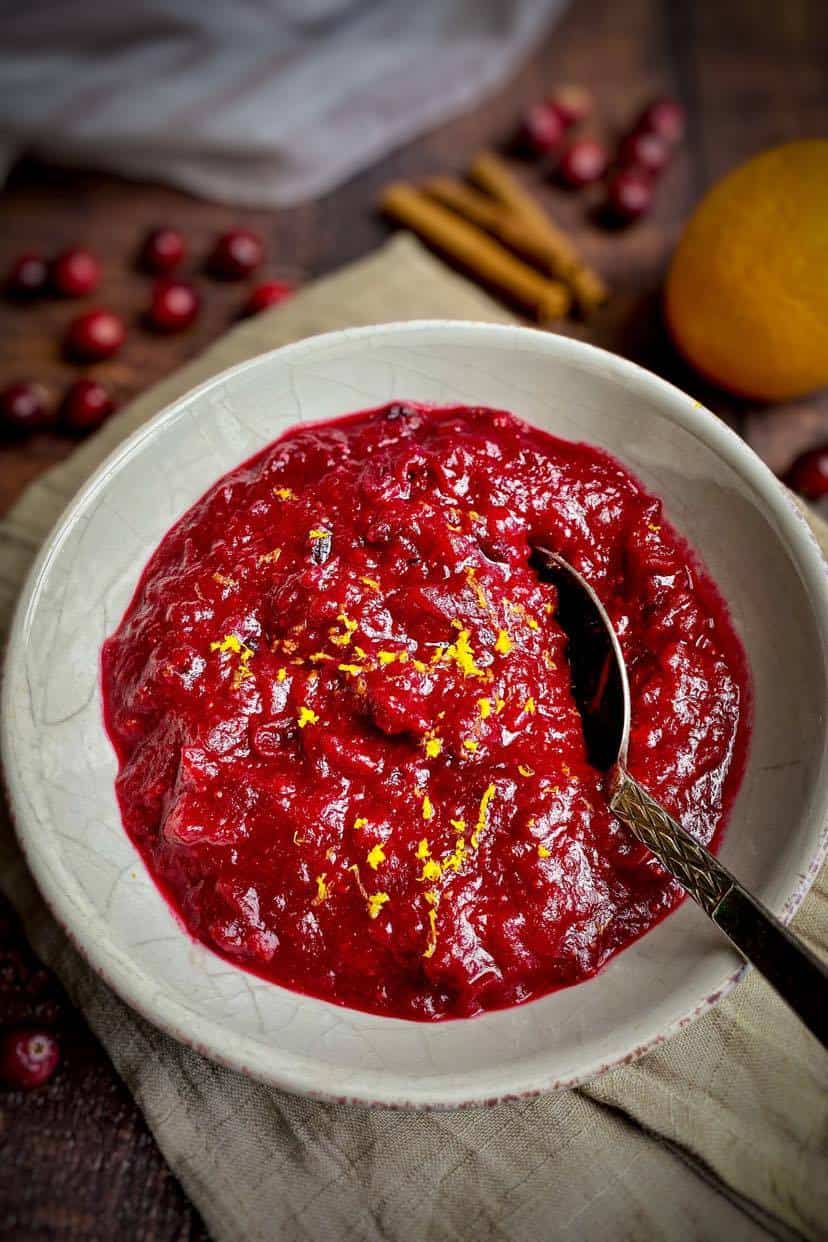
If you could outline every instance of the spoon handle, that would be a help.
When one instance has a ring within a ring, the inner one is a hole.
[[[828,968],[760,902],[746,890],[710,852],[693,838],[626,772],[622,771],[609,807],[652,852],[663,867],[676,879],[729,938],[745,959],[757,969],[823,1045],[828,1048]]]

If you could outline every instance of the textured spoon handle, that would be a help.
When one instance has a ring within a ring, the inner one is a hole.
[[[612,810],[651,851],[660,863],[685,889],[729,938],[742,955],[761,973],[824,1046],[828,1047],[828,969],[755,898],[741,886],[724,866],[703,846],[697,842],[627,773],[622,772],[610,805]]]

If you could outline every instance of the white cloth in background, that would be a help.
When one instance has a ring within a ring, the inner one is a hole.
[[[474,104],[508,77],[567,0],[72,0],[0,0],[0,182],[16,156],[26,151],[66,164],[102,168],[137,178],[166,181],[211,199],[253,206],[286,206],[324,193],[399,144]]]

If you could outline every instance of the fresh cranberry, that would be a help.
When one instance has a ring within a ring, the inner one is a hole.
[[[8,1087],[30,1089],[40,1086],[51,1078],[58,1065],[60,1058],[59,1045],[54,1035],[46,1029],[24,1027],[5,1031],[0,1039],[0,1080]]]
[[[0,425],[7,436],[21,437],[42,429],[49,425],[52,420],[51,414],[47,407],[42,390],[38,386],[26,381],[19,381],[8,386],[0,392]]]
[[[537,155],[545,155],[559,148],[563,138],[565,129],[564,123],[556,111],[546,104],[540,103],[530,107],[523,120],[521,130],[521,146]]]
[[[42,256],[32,251],[21,255],[15,260],[10,269],[5,282],[6,291],[10,296],[22,299],[34,297],[43,291],[48,279],[48,265]]]
[[[54,260],[51,269],[51,282],[56,291],[66,297],[74,298],[87,296],[96,290],[100,281],[101,270],[98,261],[89,251],[78,248],[72,248],[65,251]]]
[[[668,96],[652,101],[639,116],[636,127],[640,131],[656,134],[670,145],[677,145],[684,136],[686,119],[685,108],[676,100]]]
[[[66,334],[65,342],[68,353],[74,358],[84,361],[94,361],[107,358],[115,354],[122,347],[126,334],[125,327],[121,318],[113,312],[99,307],[76,317],[70,324]]]
[[[618,221],[629,222],[639,218],[650,209],[653,199],[653,191],[651,179],[642,171],[632,168],[625,168],[613,175],[607,184],[606,209],[610,216]]]
[[[84,434],[98,428],[113,411],[114,403],[107,389],[99,382],[87,379],[80,379],[71,384],[64,396],[59,413],[61,427],[73,434]]]
[[[245,316],[253,316],[270,307],[277,305],[293,294],[295,290],[291,284],[276,280],[264,282],[253,289],[250,293],[245,304],[243,312]]]
[[[186,245],[182,234],[173,228],[159,226],[148,233],[143,243],[140,254],[140,264],[148,271],[158,274],[167,274],[180,264],[186,254]]]
[[[208,260],[208,269],[214,276],[224,279],[239,279],[249,276],[260,266],[264,255],[263,243],[258,235],[248,229],[235,229],[218,236]]]
[[[184,282],[172,279],[156,281],[153,291],[151,304],[148,313],[148,321],[154,329],[160,332],[170,333],[180,331],[188,327],[196,317],[200,304],[198,296],[192,286]]]
[[[816,501],[828,493],[828,444],[802,452],[794,461],[784,476],[784,481],[794,490],[807,499]]]
[[[671,149],[667,141],[657,133],[637,129],[627,136],[620,145],[618,153],[618,162],[623,166],[633,166],[655,176],[663,171],[670,159]]]
[[[585,119],[593,111],[593,99],[589,92],[583,87],[569,85],[558,88],[548,100],[548,106],[555,111],[565,128],[569,128]]]
[[[606,148],[595,139],[585,138],[573,142],[562,156],[558,170],[561,179],[568,187],[579,188],[588,185],[600,179],[606,171],[608,160]]]

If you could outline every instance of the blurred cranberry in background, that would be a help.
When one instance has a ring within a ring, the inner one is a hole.
[[[818,500],[828,493],[828,444],[805,451],[797,457],[783,477],[788,486],[808,500]]]
[[[593,112],[593,100],[591,94],[583,87],[568,85],[558,88],[547,100],[547,106],[556,113],[565,128],[569,128],[581,122]]]
[[[260,266],[264,256],[263,244],[258,234],[246,229],[234,229],[219,236],[209,257],[207,266],[211,274],[222,279],[241,279],[250,275]]]
[[[617,222],[630,222],[641,217],[651,208],[653,200],[653,191],[651,178],[644,172],[634,168],[625,168],[612,175],[607,185],[605,209],[608,216]]]
[[[538,103],[529,108],[523,119],[520,134],[520,146],[536,155],[545,155],[558,149],[563,139],[566,127],[562,119],[554,108],[544,103]]]
[[[83,361],[96,361],[111,357],[121,348],[126,336],[125,326],[121,318],[113,312],[102,308],[96,308],[77,317],[70,323],[65,338],[66,349],[72,358]]]
[[[63,296],[75,298],[87,296],[96,290],[100,282],[101,270],[98,261],[89,251],[79,248],[70,248],[59,255],[51,265],[50,278],[53,288]]]
[[[295,292],[294,286],[286,282],[274,280],[264,282],[253,289],[249,295],[243,309],[243,315],[248,316],[253,316],[268,308],[279,304]]]
[[[85,434],[98,428],[113,411],[114,403],[107,389],[97,381],[86,379],[78,379],[67,390],[60,407],[59,415],[61,428],[75,435]]]
[[[167,227],[158,227],[149,232],[143,242],[139,257],[140,264],[145,270],[157,274],[167,274],[180,264],[186,254],[186,243],[181,233],[175,229]]]
[[[5,288],[9,296],[21,299],[33,298],[42,292],[46,286],[48,278],[48,264],[42,256],[34,252],[28,252],[19,256],[13,263],[6,277]]]
[[[0,429],[6,438],[20,438],[46,428],[54,419],[47,406],[44,392],[39,386],[27,381],[18,381],[0,391]]]
[[[670,145],[675,145],[681,141],[685,133],[686,116],[684,107],[674,98],[664,97],[652,101],[640,114],[635,128],[644,132],[656,134]]]
[[[605,146],[595,139],[585,138],[576,141],[563,153],[558,169],[558,174],[563,183],[572,188],[579,188],[599,180],[605,173],[609,161]]]
[[[671,154],[671,148],[667,141],[657,133],[637,129],[627,136],[620,145],[618,152],[618,163],[624,166],[633,166],[655,176],[663,171],[669,161]]]
[[[57,1068],[60,1058],[59,1044],[50,1030],[30,1027],[6,1030],[0,1037],[0,1080],[7,1086],[13,1088],[31,1089],[40,1086],[51,1078]]]
[[[149,323],[157,331],[168,333],[180,331],[188,327],[194,320],[199,310],[200,302],[198,295],[189,283],[173,280],[159,280],[154,286],[151,303],[148,312]]]

